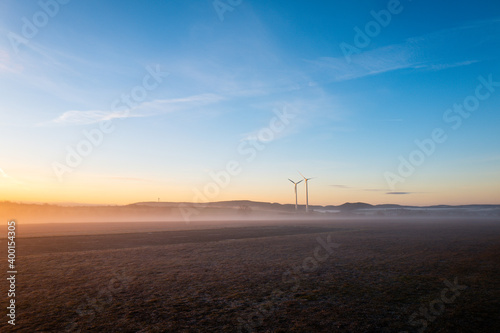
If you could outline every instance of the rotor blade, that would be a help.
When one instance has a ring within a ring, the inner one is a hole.
[[[295,182],[290,179],[287,179],[294,184],[297,184]]]
[[[298,184],[302,182],[304,180],[301,180],[296,183],[297,184]]]
[[[298,173],[305,179],[306,179],[302,174],[302,172],[301,174],[299,170]]]

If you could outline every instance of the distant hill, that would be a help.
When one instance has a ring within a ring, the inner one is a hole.
[[[53,222],[85,222],[128,221],[171,221],[215,219],[303,218],[305,213],[305,206],[300,204],[296,213],[295,205],[242,200],[203,203],[169,202],[141,202],[124,205],[70,205],[0,202],[0,216],[3,220],[12,219],[22,220],[26,223]],[[355,203],[346,203],[337,206],[333,205],[324,206],[310,205],[309,218],[346,217],[350,216],[379,217],[437,216],[444,217],[450,216],[465,217],[471,216],[490,217],[500,217],[500,205],[482,205],[478,204],[454,206],[444,205],[424,206],[407,206],[391,204],[373,205],[367,203],[357,202]]]
[[[361,209],[372,208],[373,206],[369,204],[360,202],[356,202],[358,203],[345,203],[337,207],[339,209],[345,211],[349,211]]]
[[[348,216],[353,215],[372,216],[487,216],[500,217],[500,205],[482,205],[478,204],[453,206],[447,205],[421,206],[408,206],[393,204],[387,204],[373,205],[361,202],[351,203],[348,202],[337,206],[333,205],[322,206],[318,205],[309,205],[311,213],[316,215],[321,214],[336,216]],[[249,210],[255,213],[272,212],[278,213],[279,212],[293,214],[295,213],[295,205],[264,202],[258,202],[246,200],[237,200],[233,201],[226,201],[203,203],[167,203],[147,202],[137,203],[133,205],[145,205],[153,207],[159,205],[167,205],[170,207],[177,207],[180,205],[186,205],[190,207],[201,207],[205,209],[218,209]],[[305,213],[305,205],[299,205],[298,208],[299,213]]]

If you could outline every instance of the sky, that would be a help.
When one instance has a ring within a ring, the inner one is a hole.
[[[294,203],[293,181],[309,176],[309,204],[336,205],[348,202],[388,203],[418,205],[449,204],[500,204],[500,3],[493,1],[263,1],[231,0],[201,1],[179,0],[141,2],[137,1],[57,0],[25,1],[3,0],[0,6],[0,200],[31,202],[67,202],[97,204],[124,204],[146,201],[190,202],[236,200]],[[300,205],[306,203],[304,182],[298,185]]]

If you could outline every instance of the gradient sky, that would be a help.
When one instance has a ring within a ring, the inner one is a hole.
[[[55,0],[29,1],[3,0],[0,7],[0,200],[123,204],[144,201],[196,201],[195,194],[199,190],[210,201],[244,199],[285,203],[293,203],[293,186],[286,178],[300,179],[297,169],[307,177],[317,177],[309,182],[310,204],[341,204],[345,202],[393,203],[421,205],[434,204],[500,203],[500,87],[478,88],[483,98],[467,118],[446,112],[456,104],[473,101],[481,77],[500,83],[500,3],[491,0],[459,1],[372,1],[218,1],[218,11],[212,1],[90,1],[74,0],[55,6]],[[401,156],[407,160],[417,148],[415,140],[430,139],[435,128],[441,128],[447,140],[436,144],[434,149],[412,173],[391,187],[386,179],[387,171],[397,175]],[[113,128],[78,165],[58,178],[53,166],[65,164],[68,146],[74,148],[86,139],[83,132],[98,129],[106,119]],[[238,163],[238,173],[230,177],[229,185],[214,186],[210,173],[224,170],[229,160]],[[395,11],[386,25],[374,24],[372,13],[389,8]],[[132,108],[115,102],[134,91],[138,97]],[[156,88],[147,76],[149,69],[164,73]],[[348,60],[340,47],[348,44],[358,49]],[[368,39],[355,41],[356,33],[370,27]],[[275,123],[276,112],[292,115],[284,123]],[[299,203],[304,203],[304,186],[299,184]],[[150,89],[144,90],[144,79]]]

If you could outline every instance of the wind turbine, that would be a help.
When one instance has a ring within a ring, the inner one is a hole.
[[[308,211],[308,181],[314,178],[308,178],[304,177],[299,171],[299,174],[303,177],[305,181],[306,193],[306,214]]]
[[[303,181],[304,180],[301,180],[297,182],[295,182],[290,179],[287,179],[294,184],[295,194],[296,203],[295,204],[295,209],[297,212],[297,186],[299,183]]]

